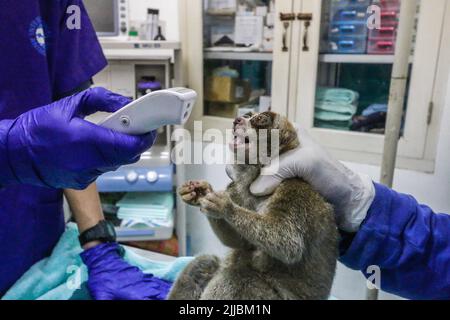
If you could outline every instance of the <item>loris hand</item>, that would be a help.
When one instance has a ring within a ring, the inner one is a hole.
[[[199,200],[204,197],[208,194],[213,192],[211,185],[205,181],[188,181],[181,186],[179,190],[179,194],[184,202],[190,205],[195,206],[199,206],[200,204]]]
[[[223,192],[213,192],[208,194],[204,197],[200,199],[200,210],[204,213],[210,217],[214,218],[219,219],[225,218],[233,212],[233,208],[234,206],[232,201],[227,192],[221,191]]]

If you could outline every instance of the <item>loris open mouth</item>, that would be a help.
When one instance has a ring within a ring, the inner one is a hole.
[[[230,148],[234,150],[235,150],[242,147],[247,149],[249,147],[250,143],[250,139],[245,129],[241,128],[235,128],[233,131],[233,138],[231,143],[230,144]]]

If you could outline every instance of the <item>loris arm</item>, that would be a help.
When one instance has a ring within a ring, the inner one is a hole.
[[[219,239],[225,246],[236,249],[241,248],[249,248],[252,246],[247,240],[234,230],[226,220],[219,218],[208,217],[209,222],[214,232]]]
[[[224,245],[233,248],[247,248],[252,246],[241,236],[223,219],[221,214],[217,216],[211,212],[207,212],[199,208],[205,213],[214,232]],[[201,206],[202,199],[207,195],[213,193],[213,189],[207,181],[201,180],[199,181],[188,181],[182,185],[178,191],[183,201],[192,206]]]
[[[304,241],[301,230],[296,227],[299,223],[294,220],[294,215],[289,217],[290,212],[289,209],[283,210],[272,207],[268,209],[267,213],[261,215],[256,212],[243,208],[234,203],[226,192],[218,192],[209,194],[200,200],[202,210],[207,213],[210,212],[214,215],[222,214],[225,222],[229,223],[229,228],[252,244],[262,249],[272,256],[288,264],[296,263],[301,259]]]

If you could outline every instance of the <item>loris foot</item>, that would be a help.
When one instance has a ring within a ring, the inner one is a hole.
[[[195,206],[200,206],[200,199],[204,197],[208,194],[213,192],[211,185],[207,182],[202,180],[200,181],[189,181],[185,183],[181,186],[179,190],[179,194],[184,202],[190,205]]]
[[[218,257],[211,255],[201,255],[203,256],[196,257],[182,272],[174,284],[168,296],[168,300],[198,300],[209,282],[220,268],[220,261]]]

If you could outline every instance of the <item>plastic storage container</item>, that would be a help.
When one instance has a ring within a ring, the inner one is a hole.
[[[380,10],[399,11],[400,9],[400,0],[372,0],[372,5],[376,5],[380,7],[382,9]]]
[[[366,7],[366,8],[371,4],[372,0],[331,0],[331,6],[338,7],[344,7],[353,6]],[[381,0],[377,0],[379,1]]]
[[[341,37],[356,36],[367,36],[367,27],[366,23],[362,22],[334,22],[330,24],[329,31],[329,37],[337,36]]]
[[[375,29],[369,30],[369,39],[374,38],[378,38],[391,39],[396,37],[397,31],[397,24],[394,24],[390,25],[384,25],[379,29]]]
[[[361,54],[366,52],[367,37],[363,36],[357,37],[330,37],[328,43],[328,49],[330,53],[343,54]]]
[[[398,23],[399,13],[399,11],[391,10],[382,10],[380,14],[381,16],[381,25],[389,25],[393,24]]]
[[[330,17],[330,21],[332,22],[355,21],[366,22],[367,14],[367,6],[349,6],[345,7],[337,6],[331,6]]]
[[[368,39],[368,48],[367,50],[369,54],[394,54],[395,50],[395,38],[391,39],[376,38],[372,39]]]

